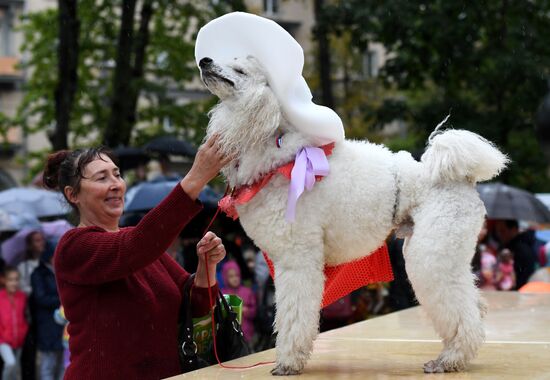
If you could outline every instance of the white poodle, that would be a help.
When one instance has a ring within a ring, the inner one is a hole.
[[[493,179],[506,165],[508,158],[482,137],[465,130],[448,130],[431,134],[429,145],[420,162],[415,161],[408,152],[393,153],[383,146],[363,141],[344,141],[336,144],[329,158],[330,173],[298,199],[294,223],[285,220],[289,180],[277,174],[249,203],[237,207],[240,221],[246,232],[262,250],[267,252],[274,263],[277,311],[275,325],[278,333],[276,347],[277,361],[273,375],[296,375],[302,371],[311,353],[314,340],[318,334],[319,316],[324,284],[324,264],[336,265],[357,259],[381,246],[393,230],[406,234],[404,249],[407,271],[418,300],[426,310],[443,342],[444,348],[438,357],[424,365],[424,372],[462,371],[475,356],[484,339],[482,319],[485,310],[474,281],[470,266],[478,234],[484,221],[485,209],[475,188],[475,182]],[[249,56],[223,66],[206,57],[200,61],[202,79],[210,91],[221,100],[211,112],[207,135],[219,134],[223,151],[236,157],[222,172],[233,189],[254,183],[267,173],[293,160],[300,149],[312,145],[310,139],[286,121],[258,60]]]

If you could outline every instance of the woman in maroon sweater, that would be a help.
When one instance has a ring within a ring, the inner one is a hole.
[[[60,189],[81,220],[78,227],[66,233],[57,246],[54,262],[56,278],[60,296],[69,324],[71,362],[64,379],[94,380],[127,379],[159,379],[180,374],[177,346],[177,321],[183,285],[189,275],[165,252],[182,229],[202,208],[196,200],[203,186],[217,174],[227,161],[218,151],[216,138],[212,138],[200,147],[191,170],[165,199],[145,216],[137,226],[119,229],[118,224],[123,209],[126,186],[109,152],[101,148],[71,151],[60,151],[49,156],[44,175],[44,182],[47,188]],[[209,231],[197,246],[199,262],[192,290],[192,302],[196,316],[208,313],[208,284],[204,255],[208,256],[210,292],[216,293],[216,265],[225,255],[225,250],[219,238]]]

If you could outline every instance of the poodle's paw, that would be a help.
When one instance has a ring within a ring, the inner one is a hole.
[[[456,372],[461,371],[464,367],[456,363],[452,363],[446,362],[440,358],[430,361],[424,364],[423,368],[425,373],[437,373],[452,372]]]
[[[271,374],[274,376],[284,376],[295,375],[299,375],[302,371],[294,369],[292,367],[279,364],[278,364],[271,370]]]
[[[424,364],[423,369],[425,373],[441,373],[445,372],[445,370],[440,360],[432,360]]]

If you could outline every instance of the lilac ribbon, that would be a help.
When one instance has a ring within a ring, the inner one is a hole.
[[[289,188],[286,215],[286,220],[292,223],[295,219],[297,200],[304,191],[304,189],[311,190],[316,182],[315,176],[326,176],[329,172],[329,164],[323,149],[316,147],[304,147],[296,155],[294,166],[291,173],[291,179]]]

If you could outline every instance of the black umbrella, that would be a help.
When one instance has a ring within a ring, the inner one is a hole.
[[[148,163],[151,158],[143,148],[133,147],[126,147],[122,146],[113,150],[114,155],[117,157],[120,169],[124,171],[130,169],[136,168],[140,165],[144,165]]]
[[[152,152],[167,155],[176,155],[183,156],[194,157],[197,151],[195,147],[189,143],[183,140],[173,136],[161,136],[151,140],[143,146],[144,150],[148,152]]]
[[[550,212],[544,204],[530,192],[517,188],[496,182],[494,183],[478,184],[477,189],[487,211],[487,217],[491,219],[511,219],[529,221],[543,223],[550,223]]]

